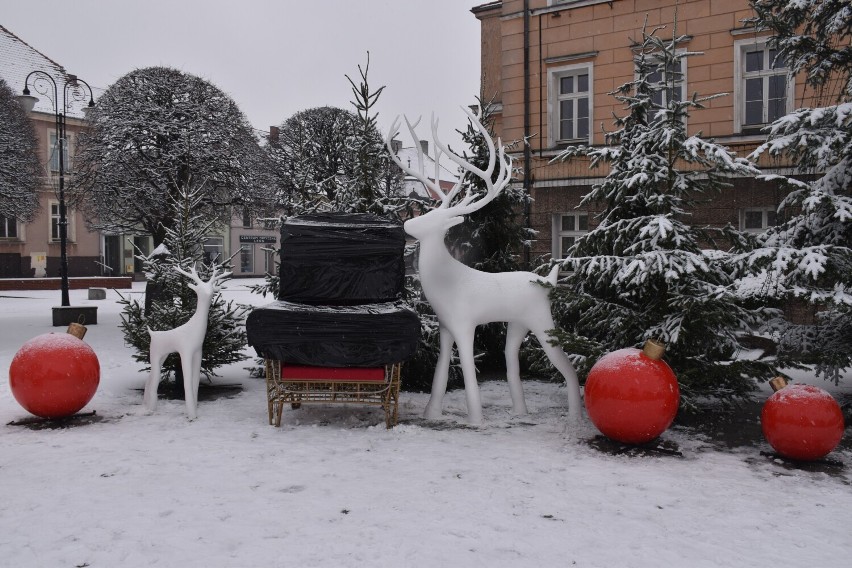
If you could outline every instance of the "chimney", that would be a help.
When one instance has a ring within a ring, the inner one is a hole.
[[[279,136],[280,132],[279,127],[275,126],[270,126],[270,129],[268,139],[270,143],[277,143],[279,140]]]
[[[429,149],[429,144],[427,140],[421,140],[419,141],[421,149],[424,154],[428,155]]]

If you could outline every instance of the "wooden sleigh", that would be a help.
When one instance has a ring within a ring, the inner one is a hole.
[[[401,380],[401,363],[390,364],[383,367],[359,368],[289,365],[279,360],[265,359],[269,425],[280,426],[284,404],[290,404],[293,409],[297,409],[303,404],[356,404],[380,406],[384,410],[386,427],[391,428],[398,423],[398,405]]]

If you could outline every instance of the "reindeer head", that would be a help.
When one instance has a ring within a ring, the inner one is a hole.
[[[413,237],[423,240],[431,236],[442,238],[448,229],[464,221],[464,216],[477,211],[496,197],[511,180],[512,162],[500,140],[497,141],[498,151],[487,130],[470,110],[462,108],[483,136],[489,149],[489,163],[485,170],[479,169],[452,151],[440,141],[437,133],[438,121],[433,115],[431,124],[434,143],[436,148],[434,177],[430,179],[425,171],[425,163],[422,147],[415,145],[418,158],[418,166],[416,170],[404,165],[392,148],[392,141],[399,132],[400,126],[399,116],[394,120],[386,139],[386,144],[394,161],[406,173],[421,181],[427,189],[440,198],[441,202],[439,206],[418,217],[407,220],[404,225],[404,230]],[[443,153],[465,172],[481,178],[486,183],[487,191],[484,196],[474,193],[468,189],[464,197],[452,203],[460,191],[464,180],[464,176],[446,193],[441,189],[439,181],[440,159]],[[419,120],[412,125],[406,117],[405,122],[415,142],[419,139],[415,130]],[[499,172],[496,180],[490,179],[499,160]]]
[[[208,301],[212,298],[215,293],[219,291],[221,282],[230,277],[232,273],[228,272],[217,274],[218,269],[214,269],[209,280],[207,281],[202,280],[198,274],[194,265],[189,273],[176,266],[175,271],[191,279],[194,283],[189,283],[188,287],[194,291],[199,299],[204,299]]]

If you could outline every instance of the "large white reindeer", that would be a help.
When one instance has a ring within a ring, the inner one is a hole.
[[[186,409],[189,419],[197,418],[197,396],[200,379],[200,371],[202,356],[202,346],[206,334],[209,310],[213,297],[219,289],[219,284],[230,276],[230,272],[218,274],[216,268],[207,282],[201,280],[194,266],[189,273],[176,266],[174,270],[190,279],[194,282],[187,286],[195,292],[197,299],[196,312],[182,325],[171,330],[155,331],[149,329],[150,339],[149,357],[151,368],[145,388],[143,400],[146,408],[151,412],[155,409],[157,401],[157,391],[160,380],[162,365],[168,355],[176,352],[180,355],[184,386]]]
[[[565,378],[568,392],[569,415],[573,420],[580,416],[581,397],[576,372],[564,352],[550,344],[547,330],[554,328],[547,288],[540,284],[546,282],[555,285],[558,272],[557,264],[546,278],[530,272],[487,273],[470,268],[453,258],[445,246],[445,234],[448,229],[464,221],[464,217],[486,206],[511,182],[512,162],[499,138],[497,151],[488,132],[471,112],[462,108],[484,137],[490,153],[488,167],[483,171],[456,154],[439,141],[437,131],[438,121],[432,117],[432,134],[436,148],[434,177],[430,180],[425,171],[423,152],[417,144],[416,126],[404,119],[417,147],[418,167],[414,169],[402,163],[393,151],[391,141],[399,133],[400,119],[394,121],[386,140],[391,155],[402,170],[420,181],[442,201],[438,207],[405,222],[404,230],[420,241],[419,268],[423,290],[438,318],[440,327],[440,353],[434,375],[431,396],[425,411],[425,418],[435,419],[441,416],[453,343],[457,346],[463,372],[469,423],[480,424],[482,420],[481,401],[476,376],[473,347],[476,326],[492,322],[508,322],[505,351],[507,375],[514,414],[527,413],[520,380],[518,354],[522,342],[529,330],[535,334],[550,360]],[[484,196],[469,190],[453,204],[461,189],[464,176],[446,193],[440,188],[438,170],[442,152],[466,173],[482,178],[488,190]],[[492,175],[499,164],[497,179],[492,182]]]

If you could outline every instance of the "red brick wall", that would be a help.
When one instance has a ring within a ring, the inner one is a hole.
[[[61,278],[22,278],[20,279],[0,279],[0,291],[17,290],[59,290],[61,287]],[[132,286],[132,277],[93,277],[69,278],[69,289],[86,289],[92,287],[130,289]]]

